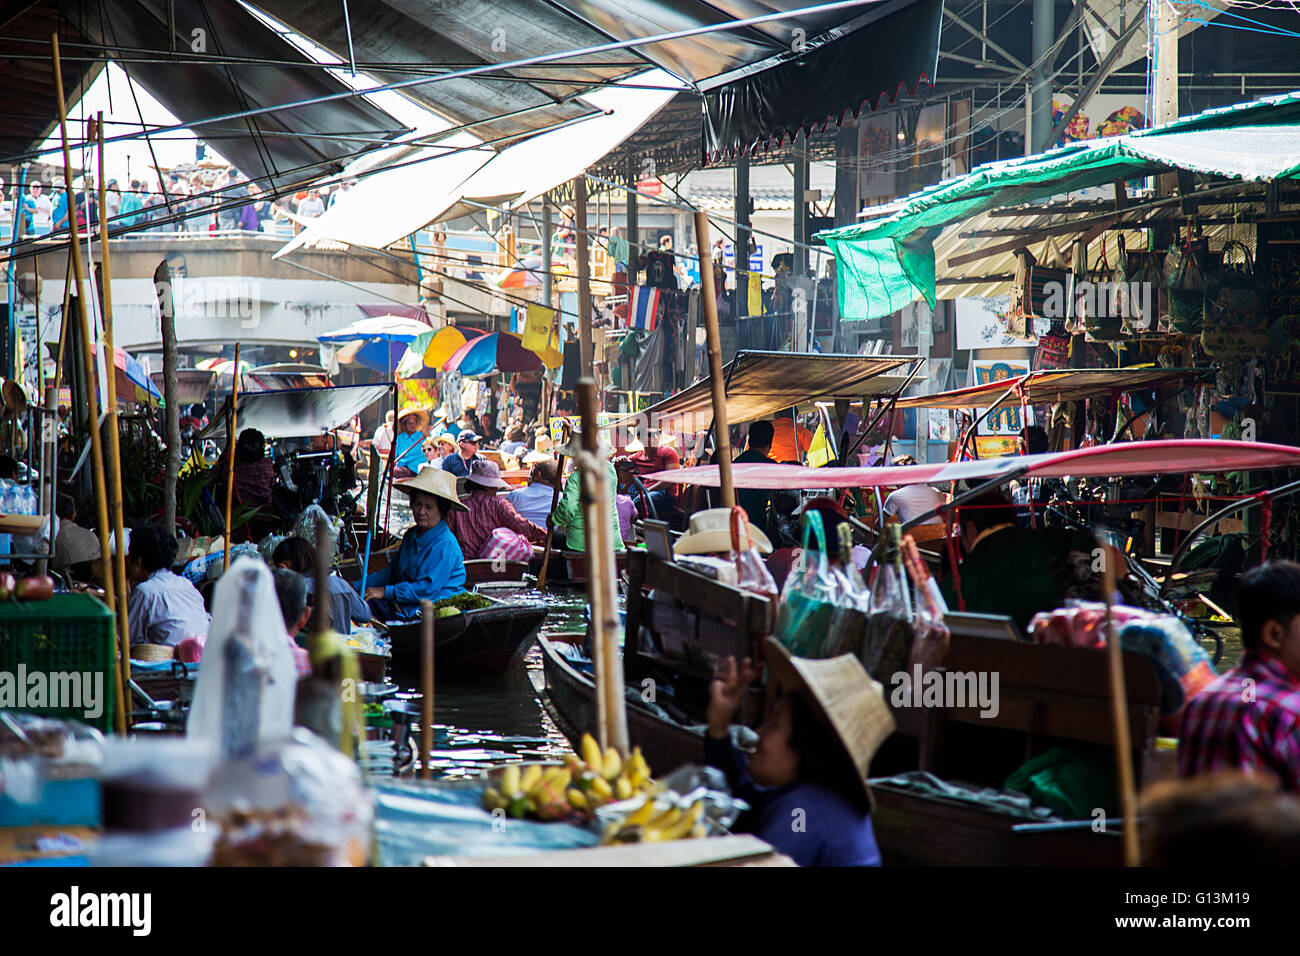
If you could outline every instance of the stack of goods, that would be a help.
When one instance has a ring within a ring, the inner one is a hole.
[[[650,771],[639,749],[635,748],[626,760],[612,746],[602,754],[596,741],[588,734],[581,741],[582,756],[568,755],[563,764],[546,765],[535,763],[521,767],[515,763],[490,773],[488,779],[499,785],[489,787],[484,794],[484,808],[490,811],[502,811],[518,820],[527,817],[547,822],[578,817],[586,819],[599,807],[611,802],[626,800],[653,787]]]
[[[0,865],[42,860],[58,857],[80,856],[93,842],[93,829],[101,823],[100,787],[96,778],[102,756],[102,738],[96,731],[75,723],[28,714],[0,711]]]
[[[1157,668],[1163,692],[1165,713],[1174,713],[1181,709],[1186,700],[1208,685],[1216,676],[1208,655],[1178,617],[1117,604],[1111,611],[1114,626],[1118,631],[1122,649],[1150,656]],[[1051,612],[1038,614],[1030,621],[1030,635],[1036,642],[1075,648],[1098,649],[1106,646],[1107,606],[1100,603],[1078,602]]]

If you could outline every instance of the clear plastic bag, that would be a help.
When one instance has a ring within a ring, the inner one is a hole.
[[[601,830],[603,843],[622,843],[658,840],[666,833],[672,838],[722,835],[728,833],[741,813],[750,808],[746,802],[731,795],[723,772],[713,767],[686,765],[661,780],[653,791],[628,800],[606,805],[596,810],[596,825]],[[645,801],[652,801],[655,809],[645,824],[627,824],[633,814],[644,810]],[[660,816],[675,808],[680,812],[670,817]]]
[[[866,631],[867,616],[871,606],[871,594],[855,564],[853,556],[852,529],[846,524],[840,524],[840,538],[838,544],[839,562],[832,570],[839,581],[838,605],[833,615],[820,656],[828,658],[848,653],[856,656],[860,654]]]
[[[806,511],[803,516],[803,546],[805,561],[802,570],[792,570],[786,580],[779,603],[776,636],[794,657],[820,657],[839,600],[840,584],[838,578],[831,572],[826,552],[826,542],[821,516],[815,511]],[[808,548],[810,533],[816,537],[818,547],[815,553]]]
[[[909,659],[909,670],[919,665],[923,673],[943,666],[950,641],[950,633],[945,621],[947,607],[940,591],[921,555],[912,535],[902,537],[902,552],[905,566],[916,588],[917,597],[913,619],[913,639]]]
[[[912,612],[906,589],[906,580],[901,561],[901,545],[897,525],[889,525],[886,530],[889,540],[885,559],[879,564],[871,592],[871,602],[859,659],[870,676],[888,686],[894,674],[905,672],[909,662],[913,640]]]
[[[737,567],[737,586],[776,601],[780,594],[773,578],[754,543],[746,513],[742,507],[734,506],[731,513],[731,525],[732,557]]]

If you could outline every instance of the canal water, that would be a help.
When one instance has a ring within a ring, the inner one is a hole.
[[[505,676],[471,683],[439,684],[435,692],[434,711],[435,735],[431,766],[435,778],[476,778],[485,768],[515,760],[556,760],[572,749],[543,709],[537,690],[543,685],[541,647],[534,642],[521,663]],[[549,612],[540,632],[541,636],[585,630],[587,601],[585,588],[539,591],[534,588],[492,588],[484,592],[501,601],[548,605]],[[403,687],[403,692],[416,690]]]

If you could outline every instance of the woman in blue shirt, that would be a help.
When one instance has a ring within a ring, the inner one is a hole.
[[[429,420],[428,411],[412,408],[408,408],[401,411],[397,417],[398,432],[395,437],[392,452],[394,459],[394,478],[403,479],[412,477],[426,460],[423,447],[426,436],[425,429]]]
[[[735,659],[730,657],[712,684],[705,744],[705,762],[724,771],[734,792],[753,808],[738,820],[736,831],[753,833],[802,866],[879,866],[881,861],[870,819],[873,802],[866,780],[870,758],[895,726],[880,688],[851,654],[822,661],[794,658],[771,637],[764,648],[768,666],[768,717],[758,731],[759,743],[751,756],[739,750],[730,739],[730,722],[757,670],[747,658],[738,670]]]
[[[466,578],[464,559],[459,543],[442,518],[450,510],[468,511],[456,494],[456,478],[440,469],[429,468],[421,471],[417,476],[393,486],[408,495],[415,524],[404,536],[400,548],[387,567],[370,574],[366,581],[364,596],[377,620],[412,619],[419,616],[422,600],[436,601],[463,592]]]

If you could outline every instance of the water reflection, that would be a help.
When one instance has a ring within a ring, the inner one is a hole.
[[[534,643],[520,664],[503,677],[472,683],[437,685],[434,704],[435,732],[431,763],[433,776],[446,779],[476,778],[484,768],[514,760],[558,760],[572,748],[543,709],[538,695],[543,685],[541,648]],[[513,603],[546,604],[550,612],[540,632],[542,636],[584,630],[587,601],[585,589],[559,589],[541,592],[533,588],[492,586],[483,590],[493,598]],[[375,747],[368,765],[377,774],[391,773],[392,743]],[[403,687],[399,698],[418,700],[415,689]]]

